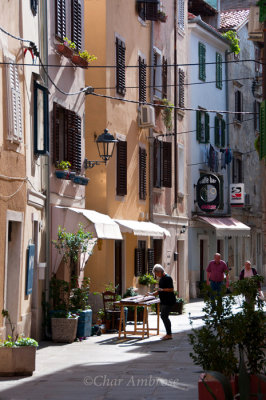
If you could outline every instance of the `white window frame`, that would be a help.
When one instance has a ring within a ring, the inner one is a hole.
[[[155,68],[154,67],[155,73],[155,78],[154,83],[155,81],[154,90],[154,96],[155,96],[160,99],[162,99],[162,53],[158,48],[154,47],[153,50],[156,55],[157,59],[157,65],[160,65]]]

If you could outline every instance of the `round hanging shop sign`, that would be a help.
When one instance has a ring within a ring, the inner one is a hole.
[[[198,205],[201,210],[205,212],[212,212],[218,209],[220,202],[220,180],[216,175],[212,174],[206,174],[201,176],[198,181],[196,186],[197,200]]]

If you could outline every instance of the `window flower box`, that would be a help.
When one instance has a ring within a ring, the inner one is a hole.
[[[73,50],[63,43],[58,43],[57,46],[57,52],[62,55],[66,57],[67,58],[72,59],[73,54]]]
[[[88,68],[89,63],[83,58],[79,55],[77,54],[73,54],[73,55],[71,59],[72,63],[76,65],[84,68]]]
[[[89,181],[89,178],[87,178],[83,176],[76,175],[73,179],[73,182],[80,185],[87,185]]]

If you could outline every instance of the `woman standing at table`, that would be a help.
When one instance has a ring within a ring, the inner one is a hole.
[[[169,275],[165,273],[164,268],[160,264],[156,264],[153,268],[153,272],[155,275],[155,277],[159,279],[159,285],[158,289],[154,292],[149,294],[156,296],[159,295],[160,300],[160,304],[161,318],[164,324],[166,331],[166,335],[161,338],[163,340],[167,340],[172,339],[171,322],[169,318],[169,315],[174,304],[175,304],[176,300],[174,293],[173,279]]]

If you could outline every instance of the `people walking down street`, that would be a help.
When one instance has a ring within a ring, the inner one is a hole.
[[[171,322],[169,318],[169,315],[174,304],[175,304],[176,300],[174,292],[173,280],[169,275],[165,273],[164,268],[159,264],[155,264],[153,268],[153,272],[156,278],[159,278],[159,285],[158,289],[154,292],[149,294],[155,295],[153,296],[159,295],[160,301],[160,306],[161,318],[164,324],[166,331],[166,335],[162,337],[162,340],[167,340],[172,339]]]
[[[239,278],[239,280],[243,280],[243,279],[252,277],[258,275],[257,270],[253,267],[251,267],[251,263],[248,259],[245,263],[245,266],[241,271]],[[258,284],[258,294],[260,299],[263,300],[264,300],[264,296],[262,290],[261,291],[261,286],[262,285]],[[248,300],[247,298],[246,301]]]
[[[224,284],[224,274],[226,274],[226,286],[228,289],[229,285],[229,276],[228,271],[229,273],[228,267],[225,261],[221,260],[221,256],[219,252],[214,255],[214,260],[210,261],[206,271],[207,271],[207,285],[210,285],[212,290],[218,294],[220,294],[221,291]]]
[[[240,274],[239,279],[242,280],[245,278],[248,278],[257,275],[257,270],[255,268],[251,267],[251,263],[248,259],[245,263],[245,266],[242,270]]]

